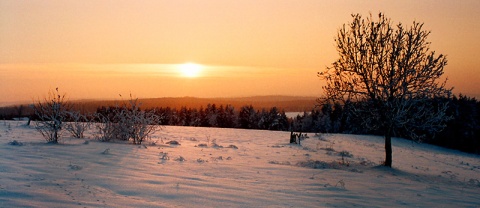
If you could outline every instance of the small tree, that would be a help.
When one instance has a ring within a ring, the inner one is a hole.
[[[326,86],[323,87],[325,95],[320,101],[332,103],[338,101],[345,103],[355,102],[350,111],[354,116],[360,119],[366,128],[383,132],[385,139],[386,160],[384,165],[391,167],[392,163],[392,153],[391,138],[397,130],[404,129],[414,138],[421,138],[422,135],[414,134],[419,130],[434,132],[440,131],[444,126],[446,119],[445,112],[447,108],[446,104],[434,105],[428,104],[432,99],[440,97],[450,96],[452,90],[445,87],[446,81],[438,82],[443,73],[444,66],[448,63],[444,55],[436,55],[434,51],[430,51],[427,39],[430,32],[423,30],[423,24],[414,22],[411,27],[406,28],[400,23],[393,27],[390,20],[380,13],[376,21],[371,17],[364,19],[358,14],[352,15],[353,21],[339,29],[337,36],[335,40],[339,58],[332,66],[319,73],[319,77],[326,81]]]
[[[72,106],[66,101],[65,94],[61,95],[57,87],[55,91],[50,91],[42,103],[39,101],[33,106],[35,115],[37,116],[38,120],[35,124],[36,130],[40,132],[45,139],[46,139],[48,143],[52,143],[57,144],[60,137],[61,131],[64,125],[65,118],[67,117],[67,113]]]

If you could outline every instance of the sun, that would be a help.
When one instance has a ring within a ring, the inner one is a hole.
[[[186,64],[181,64],[179,67],[180,72],[182,76],[186,77],[195,78],[193,77],[198,77],[203,68],[202,65],[193,63],[184,63]]]

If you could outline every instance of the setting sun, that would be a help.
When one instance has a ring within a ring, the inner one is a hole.
[[[203,65],[192,63],[184,63],[186,64],[181,64],[179,68],[182,76],[187,77],[193,78],[194,77],[198,77],[203,67],[201,66]]]

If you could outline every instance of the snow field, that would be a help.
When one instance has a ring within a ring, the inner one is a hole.
[[[337,134],[316,136],[312,134],[302,142],[302,146],[288,144],[290,132],[280,132],[249,130],[166,126],[154,134],[150,140],[141,145],[99,142],[94,140],[93,132],[87,132],[87,142],[82,139],[66,138],[58,145],[49,145],[33,127],[26,127],[22,121],[0,121],[0,207],[393,207],[478,207],[480,203],[480,156],[423,144],[418,144],[402,139],[393,138],[393,169],[378,166],[384,158],[383,138],[374,136],[343,135]],[[171,141],[178,141],[179,145],[166,143]]]

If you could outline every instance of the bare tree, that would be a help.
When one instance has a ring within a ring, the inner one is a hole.
[[[39,101],[33,106],[35,115],[38,117],[38,121],[35,123],[35,127],[42,135],[46,139],[48,143],[58,143],[61,131],[64,125],[64,122],[71,105],[66,101],[65,94],[61,95],[57,87],[55,91],[50,91],[47,97],[45,97],[43,102]]]
[[[432,105],[432,99],[449,96],[452,90],[445,87],[446,80],[440,80],[447,61],[444,55],[437,55],[429,49],[430,43],[426,40],[430,32],[423,30],[423,24],[415,22],[409,27],[405,27],[400,23],[393,26],[390,20],[380,13],[377,20],[373,19],[371,14],[365,19],[359,14],[352,14],[353,21],[339,29],[335,41],[339,59],[324,71],[317,74],[327,82],[323,88],[325,95],[318,100],[322,102],[332,102],[354,103],[351,112],[361,120],[366,128],[383,132],[385,139],[385,147],[386,157],[384,165],[391,167],[392,163],[392,153],[391,138],[397,130],[403,129],[416,139],[422,137],[416,133],[418,129],[431,132],[440,131],[448,118],[445,116],[446,104]]]

